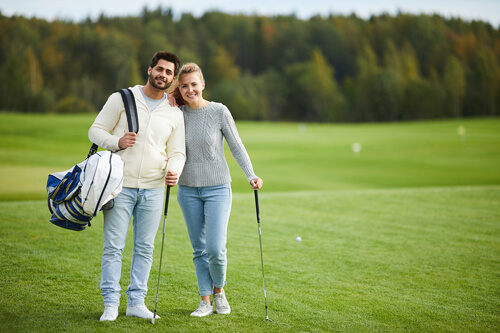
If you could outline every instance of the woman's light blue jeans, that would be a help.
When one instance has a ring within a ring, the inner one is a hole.
[[[200,296],[207,296],[213,294],[213,287],[220,288],[226,286],[226,277],[227,263],[226,252],[227,230],[231,207],[232,197],[232,192],[230,184],[223,184],[223,185],[207,187],[197,187],[179,186],[177,193],[178,201],[182,211],[193,250],[193,260],[196,272]]]
[[[132,306],[144,304],[144,299],[147,293],[147,284],[152,263],[155,236],[158,230],[162,212],[164,188],[148,189],[123,188],[121,193],[114,199],[114,205],[112,209],[104,211],[104,246],[102,260],[101,290],[104,297],[104,304],[120,304],[120,284],[122,261],[122,255],[126,240],[131,217],[133,215],[133,250],[130,274],[130,284],[125,292],[128,296],[127,305]]]

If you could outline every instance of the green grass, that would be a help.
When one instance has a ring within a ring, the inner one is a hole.
[[[50,225],[44,201],[1,202],[2,220],[0,251],[2,273],[0,308],[0,330],[5,332],[106,331],[139,331],[144,330],[186,332],[200,331],[249,332],[255,331],[278,332],[372,332],[497,332],[500,328],[500,241],[499,186],[347,191],[261,193],[261,219],[269,315],[274,323],[266,323],[255,213],[251,194],[235,194],[233,211],[229,229],[228,256],[229,264],[227,294],[233,310],[230,316],[215,315],[200,320],[189,317],[199,301],[188,239],[176,201],[172,201],[167,224],[165,252],[158,307],[161,317],[152,328],[150,321],[124,317],[125,305],[121,306],[119,319],[113,323],[100,323],[98,319],[102,312],[102,299],[99,294],[100,260],[102,245],[102,217],[95,218],[92,228],[80,233],[70,232]],[[157,249],[146,304],[153,309],[159,253]],[[128,284],[131,243],[129,239],[124,257],[122,287]],[[294,240],[298,234],[304,239],[299,244]],[[155,246],[160,249],[160,232]]]
[[[102,214],[94,219],[92,227],[78,234],[50,225],[43,191],[47,173],[66,169],[84,158],[89,145],[85,133],[93,118],[89,116],[54,117],[27,115],[0,114],[1,139],[0,242],[0,332],[140,332],[144,331],[209,332],[499,332],[500,325],[500,120],[490,119],[392,124],[328,125],[308,125],[305,132],[298,131],[298,124],[237,123],[258,174],[266,181],[260,193],[262,235],[269,316],[275,321],[266,323],[257,227],[253,196],[235,162],[230,162],[235,189],[228,241],[228,283],[226,290],[233,311],[229,316],[215,315],[204,318],[191,318],[189,314],[199,302],[189,240],[175,196],[171,200],[167,225],[158,310],[161,317],[153,326],[149,321],[125,316],[126,305],[123,297],[118,320],[112,323],[98,322],[103,310],[99,287],[102,247]],[[161,232],[157,234],[155,255],[146,304],[154,309]],[[125,250],[121,285],[125,289],[128,284],[131,250],[131,232]],[[467,140],[462,143],[455,130],[462,123],[467,129]],[[354,156],[350,148],[353,141],[364,144],[360,156]],[[54,122],[59,124],[52,131],[47,127]],[[31,186],[25,177],[37,182]],[[296,236],[302,236],[302,242],[295,242]]]
[[[243,122],[238,123],[238,129],[250,155],[256,172],[266,183],[266,191],[271,192],[314,190],[342,190],[464,185],[483,185],[500,184],[500,119],[474,119],[476,120],[380,124],[332,125],[308,124],[303,132],[297,124],[289,123],[284,124]],[[44,189],[48,174],[68,169],[85,158],[91,145],[86,134],[96,115],[66,116],[27,115],[0,113],[0,200],[24,200],[45,199],[46,193]],[[248,190],[247,180],[227,150],[229,165],[232,171],[234,192],[243,192]],[[362,143],[362,151],[358,157],[354,156],[350,146],[356,142]],[[467,136],[464,143],[456,132],[459,125],[465,125]]]

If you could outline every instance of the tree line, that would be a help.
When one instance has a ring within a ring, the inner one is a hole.
[[[79,22],[0,15],[0,110],[49,113],[78,113],[99,111],[110,93],[120,88],[145,83],[147,79],[147,67],[152,56],[157,50],[168,50],[177,54],[183,62],[197,62],[204,71],[206,82],[205,97],[227,104],[236,119],[278,121],[339,122],[368,122],[480,116],[498,116],[500,112],[500,30],[488,23],[480,21],[467,22],[457,18],[446,18],[436,15],[382,14],[366,20],[355,16],[316,16],[302,20],[294,15],[280,16],[236,15],[212,11],[196,17],[186,12],[175,19],[172,10],[160,7],[154,10],[145,8],[138,16],[89,18]]]

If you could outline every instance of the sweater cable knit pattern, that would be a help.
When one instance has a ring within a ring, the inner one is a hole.
[[[224,154],[224,147],[223,143],[225,139],[232,154],[235,159],[244,172],[249,182],[256,177],[249,157],[236,128],[233,117],[227,107],[220,103],[211,102],[207,106],[197,109],[192,109],[188,105],[180,107],[184,114],[186,146],[186,162],[182,173],[179,180],[180,185],[195,187],[215,186],[230,183],[231,179],[229,169]]]

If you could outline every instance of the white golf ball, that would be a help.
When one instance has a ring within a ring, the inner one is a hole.
[[[299,242],[303,239],[299,236],[297,236],[296,239],[297,242]]]

